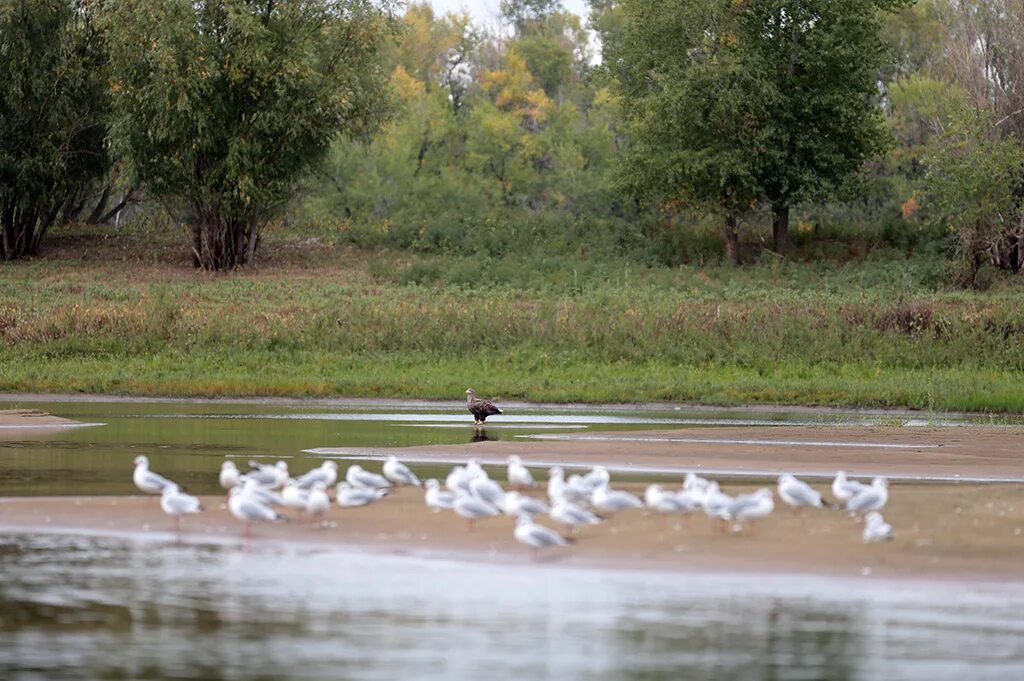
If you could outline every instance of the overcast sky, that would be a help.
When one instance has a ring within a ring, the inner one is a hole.
[[[495,24],[500,13],[499,10],[500,0],[430,0],[433,7],[440,13],[466,9],[476,22],[484,24]],[[568,10],[585,17],[587,13],[586,0],[563,0],[563,4]]]

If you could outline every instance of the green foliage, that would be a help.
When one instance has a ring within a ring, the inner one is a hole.
[[[304,0],[293,2],[253,2],[249,0],[126,0],[108,5],[106,16],[111,48],[115,118],[112,139],[130,161],[135,173],[155,195],[174,203],[194,230],[193,248],[197,263],[212,270],[252,263],[261,228],[292,197],[297,179],[322,157],[337,133],[364,134],[375,127],[382,113],[384,76],[377,57],[388,30],[388,16],[367,0]]]
[[[930,220],[957,234],[965,266],[964,283],[976,285],[979,267],[986,258],[994,265],[1016,272],[1024,267],[1024,146],[1014,137],[1001,134],[993,114],[962,111],[954,118],[949,127],[930,144],[926,160],[928,169],[924,184],[926,206]]]
[[[106,60],[103,42],[94,25],[94,3],[68,0],[17,0],[0,4],[0,61],[5,67],[0,83],[0,260],[36,254],[49,227],[80,200],[92,181],[105,175],[110,164],[104,148],[107,121]]]
[[[772,203],[776,214],[776,248],[784,251],[791,203],[830,197],[865,160],[883,150],[887,140],[881,112],[874,102],[876,71],[884,62],[884,46],[878,36],[880,11],[900,5],[890,0],[855,0],[839,3],[823,0],[782,0],[739,4],[731,1],[677,0],[667,3],[650,0],[626,0],[621,4],[623,17],[605,48],[605,59],[621,87],[632,144],[624,159],[626,184],[635,191],[666,202],[693,201],[726,214],[726,237],[733,260],[740,261],[731,221],[763,199]],[[599,17],[607,23],[607,11]]]

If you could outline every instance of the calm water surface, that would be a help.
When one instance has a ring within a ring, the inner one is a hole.
[[[322,550],[251,548],[229,545],[174,545],[151,540],[16,535],[0,538],[0,679],[79,678],[123,679],[709,679],[889,679],[1020,679],[1024,673],[1024,590],[1021,586],[917,584],[781,576],[759,577],[594,571],[537,565],[508,567]]]
[[[701,575],[585,570],[534,564],[509,566],[317,549],[219,544],[176,544],[153,538],[0,533],[0,680],[47,679],[505,679],[929,679],[1024,679],[1024,584],[907,583],[786,576]],[[29,437],[0,433],[0,495],[130,494],[131,459],[144,452],[158,469],[200,493],[217,491],[215,474],[224,457],[286,459],[294,470],[305,470],[321,460],[302,451],[319,447],[371,448],[468,442],[477,436],[462,407],[451,405],[410,408],[198,403],[32,403],[15,404],[103,425]],[[488,426],[484,436],[498,440],[538,434],[759,422],[751,413],[575,409],[523,409]],[[771,413],[774,422],[807,421],[808,415]]]
[[[254,458],[271,461],[284,457],[293,471],[304,471],[323,460],[302,450],[327,447],[380,448],[434,444],[460,444],[483,438],[500,440],[541,434],[684,427],[696,425],[723,425],[819,422],[828,416],[809,417],[807,413],[752,414],[747,412],[713,411],[692,412],[627,409],[506,409],[507,415],[492,418],[485,431],[477,432],[464,405],[432,406],[398,409],[390,406],[336,407],[302,403],[274,404],[199,402],[0,402],[0,409],[33,408],[78,421],[104,424],[96,427],[68,429],[53,435],[27,437],[0,430],[0,495],[130,494],[135,492],[129,475],[135,455],[148,454],[154,469],[175,479],[197,494],[218,492],[215,474],[225,457]],[[857,415],[836,413],[831,420],[865,420]]]

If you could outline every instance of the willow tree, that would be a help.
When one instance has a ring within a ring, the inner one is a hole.
[[[293,196],[297,181],[323,157],[332,139],[341,134],[360,134],[375,126],[385,102],[386,72],[378,55],[392,24],[387,4],[368,0],[122,0],[109,4],[108,19],[114,114],[111,137],[149,191],[184,213],[191,228],[194,263],[211,270],[252,264],[262,229]]]
[[[107,108],[104,50],[101,37],[92,22],[91,4],[80,0],[16,0],[0,3],[0,64],[4,65],[0,85],[0,260],[37,254],[49,227],[81,201],[82,193],[107,172],[109,164],[104,148]]]

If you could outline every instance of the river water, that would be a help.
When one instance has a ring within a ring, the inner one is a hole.
[[[507,679],[944,679],[1024,679],[1024,583],[855,580],[794,575],[697,574],[585,569],[546,565],[428,559],[336,549],[171,541],[137,536],[80,535],[0,533],[0,679]],[[62,416],[103,425],[29,438],[0,437],[0,495],[129,494],[132,457],[145,452],[157,468],[199,492],[216,491],[215,473],[224,457],[286,458],[299,471],[320,461],[302,450],[320,447],[384,447],[465,442],[476,436],[459,407],[429,405],[405,409],[298,404],[160,403],[22,404]],[[694,421],[729,422],[759,418],[751,413],[534,409],[487,428],[486,437],[506,438],[543,433],[684,426]],[[780,422],[808,420],[806,413],[763,415]]]

